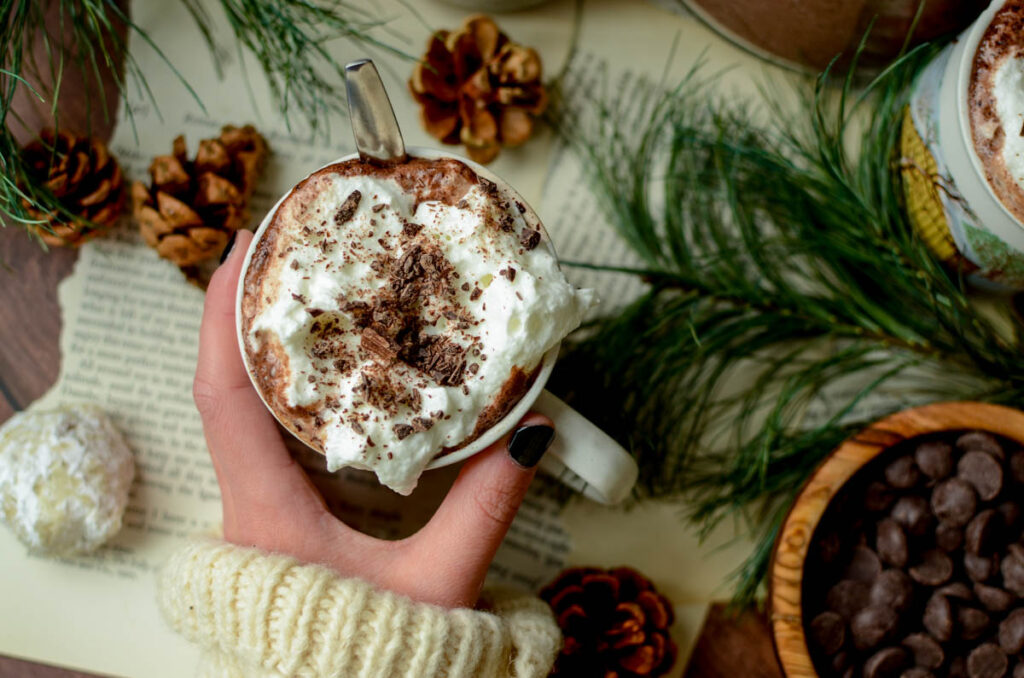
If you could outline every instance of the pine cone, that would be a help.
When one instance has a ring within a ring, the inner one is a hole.
[[[541,80],[542,66],[537,51],[510,41],[489,16],[477,15],[467,19],[458,31],[437,31],[431,38],[426,53],[413,72],[409,85],[415,99],[422,105],[421,116],[425,128],[433,136],[447,144],[463,143],[470,158],[481,163],[488,163],[497,156],[502,145],[513,146],[523,143],[531,136],[534,116],[541,114],[547,105],[547,92]]]
[[[564,644],[551,675],[578,678],[646,678],[664,675],[671,669],[676,657],[676,647],[668,631],[675,617],[669,601],[656,591],[650,581],[631,568],[623,567],[608,570],[588,568],[569,568],[540,592],[541,596],[553,609],[564,636]]]
[[[46,222],[49,228],[38,226],[33,227],[48,245],[77,247],[89,239],[106,232],[119,216],[124,204],[125,194],[123,177],[119,164],[100,140],[63,131],[58,134],[51,129],[41,131],[40,137],[22,149],[21,154],[31,179],[47,187],[67,211],[42,212],[25,199],[22,203],[33,218]]]
[[[219,256],[232,232],[248,224],[248,201],[265,163],[268,147],[263,137],[250,125],[241,128],[225,126],[219,137],[200,141],[195,159],[189,162],[183,135],[173,140],[173,154],[154,157],[150,167],[151,187],[137,181],[132,184],[133,213],[143,239],[163,257],[177,264],[191,278],[198,264]]]

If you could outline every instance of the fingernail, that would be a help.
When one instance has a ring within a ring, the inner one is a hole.
[[[231,234],[224,248],[220,257],[219,264],[223,264],[230,254],[236,240],[237,235],[238,231],[236,230],[231,233]]]
[[[507,447],[510,455],[516,463],[525,468],[532,468],[537,464],[554,439],[555,431],[552,427],[544,425],[524,426],[516,429],[509,440]]]

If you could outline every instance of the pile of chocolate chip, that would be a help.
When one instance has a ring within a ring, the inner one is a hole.
[[[1024,550],[1022,510],[1024,499],[1024,451],[1010,441],[979,430],[917,438],[891,449],[860,471],[831,503],[815,535],[804,570],[803,598],[808,642],[817,672],[824,678],[923,678],[943,676],[973,678],[1024,678]]]

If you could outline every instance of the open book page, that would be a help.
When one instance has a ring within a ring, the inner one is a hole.
[[[154,678],[192,675],[198,653],[164,626],[155,604],[154,571],[191,534],[215,530],[220,518],[219,494],[190,394],[203,294],[183,280],[175,266],[158,258],[126,224],[112,237],[84,245],[74,272],[59,288],[63,316],[61,376],[37,407],[84,400],[102,404],[126,434],[136,454],[138,472],[123,532],[95,556],[58,560],[33,557],[5,530],[0,530],[0,597],[14,614],[0,616],[0,652],[112,675]],[[225,78],[219,81],[184,9],[179,3],[144,3],[134,16],[203,98],[203,111],[153,51],[133,38],[134,55],[158,95],[159,111],[133,87],[111,146],[130,178],[145,179],[150,158],[169,152],[174,135],[184,133],[191,153],[200,138],[215,136],[221,125],[253,122],[267,137],[274,154],[252,203],[254,222],[293,184],[314,169],[350,151],[347,120],[331,118],[332,140],[310,139],[296,119],[291,127],[273,111],[266,85],[251,62],[243,70],[234,53],[219,54]],[[675,674],[679,676],[708,600],[726,594],[722,581],[748,549],[726,531],[713,537],[711,548],[701,547],[681,520],[678,507],[654,504],[623,512],[576,499],[563,511],[552,481],[542,479],[535,485],[496,560],[489,580],[537,589],[567,563],[634,566],[651,576],[679,608],[675,636],[683,652]],[[693,22],[641,3],[587,2],[575,78],[604,72],[613,84],[657,83],[676,39],[680,47],[672,65],[685,72],[701,51],[720,65],[756,64]],[[584,186],[577,159],[547,137],[503,154],[492,167],[538,208],[563,258],[623,264],[625,255]],[[381,489],[369,474],[352,471],[327,475],[318,456],[300,452],[316,483],[324,487],[333,510],[360,529],[391,538],[410,533],[431,514],[453,478],[454,468],[424,474],[420,489],[407,499]],[[540,48],[549,72],[559,69],[571,31],[572,1],[564,0],[532,12],[501,17],[503,28]],[[416,107],[403,88],[410,64],[386,55],[375,54],[408,144],[436,145],[418,125]],[[609,305],[624,302],[639,288],[623,289],[608,275],[569,269],[573,282],[596,286]],[[411,36],[409,51],[419,53],[428,29],[398,10],[394,31]],[[447,6],[422,3],[421,11],[433,26],[456,26],[464,14]],[[332,46],[340,62],[364,55],[348,42]]]

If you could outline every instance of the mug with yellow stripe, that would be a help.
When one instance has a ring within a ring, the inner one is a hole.
[[[978,47],[997,12],[1007,4],[1004,0],[995,0],[964,33],[933,60],[917,79],[910,103],[905,111],[900,143],[901,157],[900,165],[907,208],[914,228],[936,255],[980,287],[998,291],[1024,290],[1024,222],[1002,203],[990,184],[974,143],[969,102],[971,83]]]

